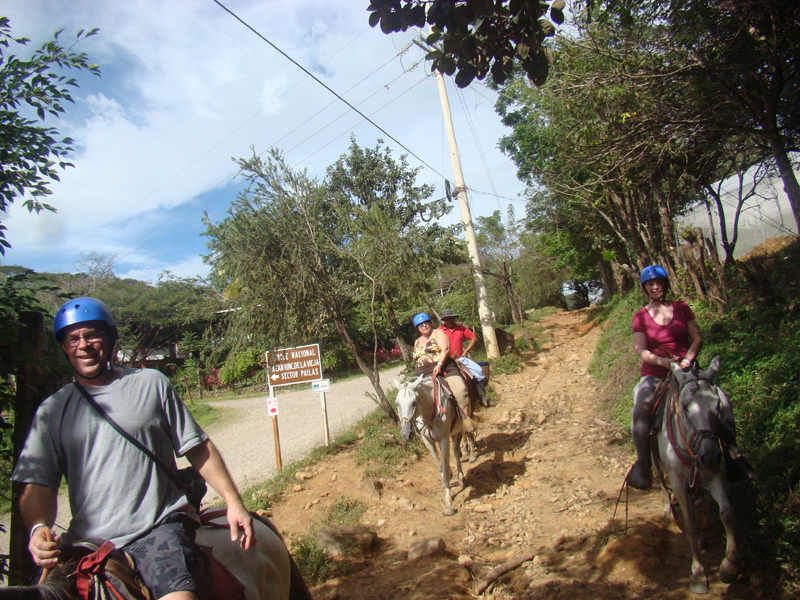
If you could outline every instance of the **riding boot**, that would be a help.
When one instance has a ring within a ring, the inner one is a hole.
[[[627,483],[635,489],[642,490],[647,490],[651,488],[652,484],[651,456],[649,448],[649,430],[634,430],[633,436],[638,458],[637,460],[627,475]]]
[[[492,406],[492,400],[486,391],[487,379],[483,379],[476,382],[476,388],[478,392],[480,400],[482,406],[487,408]]]

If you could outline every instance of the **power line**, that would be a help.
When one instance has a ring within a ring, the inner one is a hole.
[[[320,85],[386,136],[397,144],[422,164],[441,177],[445,178],[442,174],[430,165],[366,115],[354,106],[312,73],[241,18],[218,0],[211,0],[228,13],[262,40],[299,68]]]

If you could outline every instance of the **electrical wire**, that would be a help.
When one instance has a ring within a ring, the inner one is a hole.
[[[349,102],[289,55],[268,39],[248,23],[227,7],[219,0],[211,0],[228,13],[263,41],[304,72],[321,86],[359,115],[365,120],[419,161],[422,164],[441,177],[445,177],[415,153],[367,116]]]

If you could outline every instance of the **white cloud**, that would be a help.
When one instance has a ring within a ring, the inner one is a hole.
[[[55,125],[76,140],[75,168],[64,173],[48,201],[56,206],[59,214],[31,216],[16,205],[4,221],[13,247],[2,262],[53,271],[70,270],[84,252],[109,252],[121,259],[117,274],[151,279],[165,268],[186,277],[208,272],[197,254],[206,251],[200,221],[204,209],[221,218],[232,197],[229,179],[236,169],[230,158],[249,156],[251,144],[261,153],[275,144],[286,151],[289,163],[322,178],[326,167],[347,149],[351,130],[361,145],[370,146],[383,137],[397,155],[405,152],[215,4],[187,0],[120,2],[100,0],[25,0],[5,7],[15,34],[30,36],[35,47],[56,29],[65,28],[62,40],[69,41],[77,29],[101,28],[100,33],[77,46],[101,66],[103,78],[82,78],[75,102]],[[420,180],[437,184],[437,195],[443,195],[440,173],[453,180],[435,82],[422,68],[402,73],[424,54],[414,47],[401,59],[394,56],[414,35],[387,36],[367,25],[366,0],[315,1],[311,0],[229,1],[232,10],[336,91],[341,93],[434,169],[423,169]],[[472,90],[455,93],[450,96],[468,187],[514,197],[523,187],[515,178],[515,167],[495,149],[499,136],[505,133],[489,102]],[[488,215],[508,202],[473,193],[473,216]],[[459,220],[457,207],[449,221]]]

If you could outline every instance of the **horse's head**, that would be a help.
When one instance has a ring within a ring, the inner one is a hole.
[[[694,369],[689,372],[683,371],[675,361],[670,363],[672,372],[675,377],[675,384],[680,406],[691,434],[688,442],[699,460],[700,466],[714,470],[719,466],[721,455],[719,441],[720,417],[722,405],[720,395],[721,391],[714,385],[713,379],[719,369],[720,357],[715,355],[706,371]]]
[[[398,391],[396,398],[396,406],[401,428],[401,436],[403,440],[408,441],[413,437],[415,430],[414,431],[413,421],[418,414],[417,389],[422,384],[423,376],[419,376],[418,378],[412,381],[401,384],[397,378],[394,379],[394,384]]]

